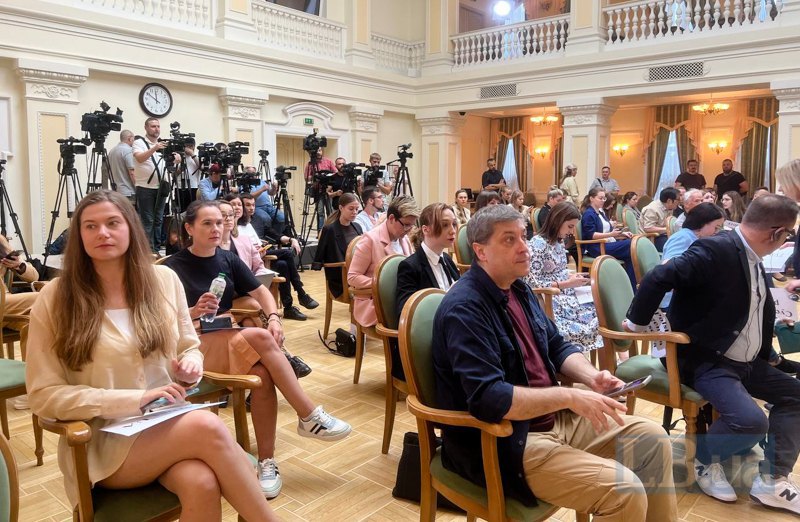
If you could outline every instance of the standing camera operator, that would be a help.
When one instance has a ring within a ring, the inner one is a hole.
[[[192,202],[195,198],[194,193],[199,186],[201,174],[201,166],[197,154],[196,147],[196,143],[193,138],[189,138],[186,142],[185,151],[185,168],[190,188],[192,193],[191,198]]]
[[[345,184],[346,178],[344,168],[347,163],[345,159],[339,156],[335,161],[336,170],[331,178],[329,183],[326,188],[328,196],[331,200],[332,208],[338,209],[338,203],[339,197],[345,193]]]
[[[117,186],[117,191],[128,199],[134,206],[136,201],[135,194],[135,184],[134,173],[135,165],[132,146],[134,141],[134,133],[128,129],[120,131],[120,142],[108,152],[108,163],[115,182]],[[106,182],[109,178],[105,164],[103,164],[103,186],[106,187]]]
[[[369,166],[364,173],[364,187],[374,186],[379,189],[387,198],[391,195],[393,187],[393,183],[388,169],[381,170],[380,165],[382,157],[379,153],[375,152],[369,156]]]
[[[167,147],[166,142],[159,142],[160,130],[160,121],[156,118],[148,118],[144,125],[146,137],[139,136],[134,140],[133,147],[136,205],[145,233],[149,240],[152,252],[157,254],[161,243],[161,239],[165,204],[169,193],[169,181],[163,176],[164,166],[159,164],[162,159],[160,151]],[[179,154],[173,154],[173,163],[181,162]]]
[[[283,211],[276,209],[272,197],[277,193],[278,187],[277,182],[268,183],[264,180],[260,178],[256,167],[248,165],[245,169],[245,177],[249,180],[257,181],[257,183],[249,186],[249,190],[243,188],[242,190],[250,193],[255,199],[255,213],[264,224],[266,228],[271,228],[281,233],[285,227],[285,216]]]

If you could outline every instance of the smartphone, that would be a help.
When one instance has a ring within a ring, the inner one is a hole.
[[[20,255],[22,252],[18,250],[16,250],[9,253],[5,256],[5,259],[17,259]]]
[[[166,398],[163,397],[150,402],[141,409],[146,412],[152,412],[165,407],[169,406],[173,406],[177,403],[172,403]],[[186,390],[186,396],[187,398],[192,395],[197,393],[200,387],[196,386]]]
[[[610,391],[604,393],[604,395],[611,398],[620,396],[636,390],[641,388],[645,386],[652,380],[652,376],[649,375],[642,378],[637,379],[633,381],[629,382],[622,386]]]

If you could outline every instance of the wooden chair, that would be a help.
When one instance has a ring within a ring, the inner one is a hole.
[[[544,520],[559,509],[540,500],[534,508],[528,508],[515,499],[505,498],[500,473],[496,438],[511,436],[512,428],[510,421],[504,420],[496,424],[482,422],[466,412],[440,409],[436,408],[434,374],[432,360],[432,344],[433,322],[436,311],[444,295],[443,291],[436,289],[427,289],[415,293],[407,302],[402,312],[399,324],[400,351],[409,391],[407,402],[409,411],[416,417],[420,439],[421,485],[420,520],[432,522],[436,514],[436,495],[440,494],[467,511],[467,520],[473,520],[477,517],[494,522],[512,520],[538,521]],[[436,449],[434,428],[441,425],[468,427],[480,430],[483,463],[487,486],[483,488],[444,468],[440,449]],[[589,520],[585,515],[578,515],[578,521]]]
[[[358,323],[353,315],[353,301],[355,297],[367,297],[372,298],[373,294],[372,288],[365,288],[357,289],[348,285],[345,287],[350,294],[351,304],[350,302],[351,323],[356,325],[356,347],[353,382],[355,385],[359,382],[361,368],[363,363],[364,347],[367,336],[377,339],[381,339],[376,330],[375,326],[365,327]],[[345,276],[345,283],[347,283],[346,278],[358,242],[362,236],[358,236],[349,243],[347,251],[344,270]]]
[[[343,291],[340,296],[334,297],[330,291],[326,282],[326,299],[325,318],[323,338],[327,339],[329,333],[333,302],[337,302],[345,304],[351,307],[351,297],[348,288],[346,261],[330,263],[323,264],[323,268],[339,268],[341,273],[341,280]],[[355,243],[358,238],[354,238],[348,246],[347,251],[348,252],[355,248]]]
[[[0,437],[0,520],[11,522],[17,522],[19,513],[19,484],[17,466],[14,456],[8,441],[5,437]]]
[[[652,333],[634,333],[623,331],[621,326],[633,297],[633,292],[626,273],[612,256],[601,256],[595,261],[591,271],[591,286],[599,323],[599,332],[605,342],[600,357],[600,367],[611,372],[626,382],[649,375],[653,377],[651,382],[627,400],[628,413],[633,414],[637,397],[664,406],[682,410],[686,421],[685,460],[691,481],[695,454],[697,417],[701,407],[707,403],[699,393],[687,386],[681,384],[677,358],[677,344],[689,344],[689,339],[686,334],[678,332]],[[666,370],[660,360],[649,355],[636,355],[636,343],[663,341],[667,344]],[[632,356],[618,365],[616,361],[615,344],[621,341],[628,342],[631,346]]]
[[[669,237],[673,234],[679,230],[680,229],[676,226],[677,220],[678,219],[674,216],[669,216],[667,219],[667,225],[666,223],[667,233],[667,237]]]
[[[538,233],[540,230],[538,223],[538,217],[541,211],[541,207],[535,208],[530,208],[530,221],[532,228],[534,234]]]
[[[455,263],[460,273],[463,274],[469,269],[472,263],[473,257],[472,249],[467,240],[467,225],[465,224],[459,227],[455,244]]]
[[[575,242],[577,247],[578,259],[577,267],[578,271],[583,271],[583,269],[590,269],[595,258],[583,254],[583,245],[590,244],[599,244],[601,256],[605,255],[605,245],[608,241],[608,239],[582,239],[582,233],[581,220],[579,219],[575,229]]]
[[[624,209],[623,214],[624,224],[633,235],[637,235],[646,236],[652,243],[659,234],[654,232],[645,232],[640,228],[638,219],[633,211],[629,209]]]
[[[406,382],[393,376],[393,363],[391,350],[392,338],[396,344],[398,338],[396,302],[397,288],[397,275],[399,264],[405,257],[401,255],[393,255],[384,259],[377,268],[373,280],[373,296],[378,322],[375,327],[377,333],[383,342],[384,349],[386,377],[385,400],[385,417],[382,453],[387,454],[390,445],[397,403],[400,393],[408,394],[408,388]]]
[[[652,242],[646,239],[646,236],[640,235],[632,237],[631,246],[631,256],[637,285],[641,282],[642,278],[654,267],[661,263],[661,258],[660,254]]]
[[[105,521],[114,522],[165,521],[177,520],[182,512],[178,497],[155,481],[145,486],[122,490],[114,490],[97,487],[92,488],[89,480],[87,464],[87,445],[92,435],[90,427],[83,421],[64,422],[39,418],[41,427],[65,438],[75,471],[79,500],[73,514],[73,520],[77,522]],[[262,385],[259,377],[250,375],[227,375],[205,372],[200,385],[201,391],[192,396],[189,400],[196,403],[216,400],[223,395],[233,394],[232,400],[237,443],[249,454],[250,447],[244,397],[245,391]]]

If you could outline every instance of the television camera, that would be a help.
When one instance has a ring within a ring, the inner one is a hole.
[[[312,134],[308,135],[304,140],[303,145],[303,149],[311,155],[313,156],[319,148],[323,148],[327,147],[327,138],[323,136],[317,136],[319,130],[315,128]]]
[[[117,108],[116,112],[112,114],[108,112],[111,107],[102,100],[100,104],[101,110],[96,111],[83,114],[81,121],[81,131],[88,133],[91,139],[90,142],[103,142],[111,131],[120,131],[123,120],[122,116],[123,112],[121,109]]]

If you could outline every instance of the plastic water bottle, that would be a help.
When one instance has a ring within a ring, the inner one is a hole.
[[[218,301],[222,298],[227,284],[223,273],[219,273],[217,277],[212,280],[209,290],[210,293],[214,294]],[[216,317],[216,313],[208,313],[201,316],[200,320],[208,323],[213,322],[214,318]]]

